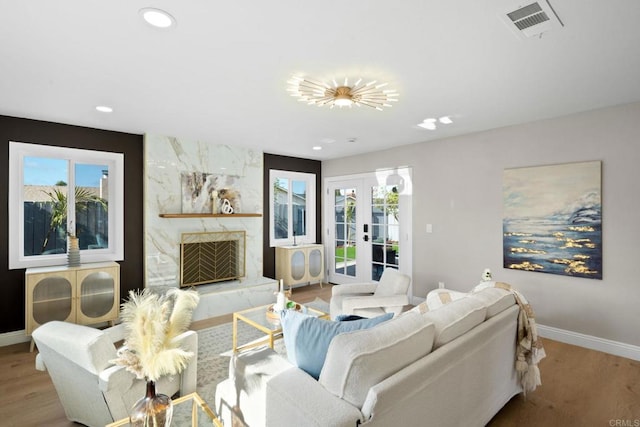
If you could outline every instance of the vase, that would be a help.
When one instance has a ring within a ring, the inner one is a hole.
[[[80,264],[79,237],[68,237],[68,250],[67,252],[68,266],[73,267],[79,266]]]
[[[152,381],[147,381],[146,388],[146,396],[136,402],[132,408],[130,415],[130,425],[136,427],[166,427],[170,426],[173,410],[173,405],[170,397],[163,394],[156,394],[155,383]]]

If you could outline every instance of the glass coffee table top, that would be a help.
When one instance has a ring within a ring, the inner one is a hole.
[[[268,343],[272,349],[274,340],[282,338],[282,329],[278,313],[273,312],[273,304],[248,309],[233,313],[233,351],[240,351]],[[264,339],[252,342],[248,344],[240,346],[237,345],[238,321],[241,321],[261,331],[266,335]],[[296,310],[303,313],[317,317],[328,319],[330,314],[317,309],[299,304],[296,304]]]
[[[189,425],[192,427],[202,427],[206,426],[223,427],[221,423],[205,401],[196,393],[192,393],[172,400],[173,404],[173,408],[172,425]],[[125,418],[107,425],[106,427],[130,426],[129,418]]]

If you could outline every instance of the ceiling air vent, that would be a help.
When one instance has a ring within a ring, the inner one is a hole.
[[[554,28],[558,28],[563,26],[563,24],[547,0],[542,0],[523,6],[519,6],[514,11],[513,9],[501,16],[503,21],[520,37],[531,37],[538,36]]]

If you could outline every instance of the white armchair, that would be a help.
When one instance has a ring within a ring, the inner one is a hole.
[[[109,362],[117,357],[115,343],[124,339],[125,335],[124,325],[119,325],[103,330],[81,325],[57,321],[51,321],[37,328],[32,335],[39,352],[36,358],[36,369],[48,371],[68,419],[89,426],[103,426],[116,420],[127,417],[131,408],[136,401],[145,396],[145,381],[139,380],[122,366],[117,366]],[[156,382],[156,391],[173,397],[178,391],[182,396],[196,391],[197,375],[197,334],[193,331],[187,331],[177,337],[183,350],[195,352],[181,376],[165,377]]]
[[[402,312],[403,307],[409,303],[407,295],[411,279],[406,275],[393,268],[386,268],[378,282],[336,285],[332,289],[332,295],[330,303],[330,315],[333,320],[339,315],[356,315],[364,317],[372,317],[391,312],[396,315]]]

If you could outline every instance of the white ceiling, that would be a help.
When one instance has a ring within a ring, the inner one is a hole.
[[[321,2],[240,0],[141,1],[137,0],[0,0],[0,114],[136,133],[154,133],[221,144],[240,145],[274,153],[321,160],[495,128],[640,100],[640,2],[636,0],[550,0],[565,26],[533,39],[520,39],[499,19],[501,14],[531,2],[503,0],[434,1],[428,0],[326,0]],[[392,108],[379,111],[364,107],[330,110],[298,102],[286,93],[286,82],[294,72],[321,79],[347,76],[386,81],[401,94]],[[163,8],[176,18],[178,26],[166,32],[144,24],[137,11],[148,6]],[[455,123],[430,131],[417,127],[425,118],[450,115]],[[97,113],[94,106],[105,104],[115,108],[112,114]],[[312,151],[313,145],[322,145],[323,151]]]

